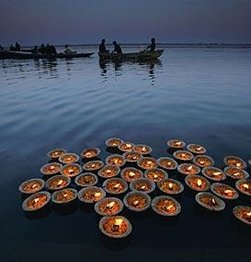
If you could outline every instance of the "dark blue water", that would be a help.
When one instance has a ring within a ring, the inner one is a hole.
[[[235,261],[239,255],[242,261],[249,261],[250,255],[251,233],[249,227],[241,225],[233,218],[232,211],[234,204],[251,204],[249,200],[242,198],[233,204],[227,202],[226,210],[219,215],[205,214],[197,206],[191,193],[187,190],[179,200],[182,206],[182,211],[177,221],[162,219],[150,210],[144,214],[137,216],[129,212],[122,211],[131,221],[133,226],[133,235],[124,241],[113,241],[104,237],[99,233],[98,226],[99,217],[90,209],[77,207],[69,214],[63,214],[52,207],[44,217],[26,217],[21,208],[22,200],[17,186],[24,180],[35,177],[40,177],[39,168],[49,160],[45,153],[54,148],[61,147],[78,154],[87,147],[99,147],[102,151],[101,158],[108,156],[104,142],[108,137],[119,137],[126,141],[148,144],[153,148],[152,156],[157,157],[168,155],[166,141],[177,137],[189,143],[200,143],[206,147],[209,155],[213,157],[218,167],[224,167],[222,159],[226,155],[238,155],[246,161],[251,158],[251,92],[250,83],[251,49],[166,49],[158,61],[142,63],[133,63],[127,62],[119,64],[110,63],[100,64],[96,53],[90,58],[66,60],[58,59],[54,61],[40,60],[0,60],[0,196],[0,256],[6,261],[55,261],[55,259],[63,261],[75,261],[96,259],[128,261],[130,258],[139,259],[169,258],[175,260],[193,261],[224,260]],[[76,47],[78,51],[96,51],[95,47]],[[138,50],[138,47],[130,48],[124,47],[124,52]],[[176,173],[170,177],[181,179]]]

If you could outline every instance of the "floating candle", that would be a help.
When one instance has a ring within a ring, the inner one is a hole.
[[[168,196],[164,196],[158,196],[153,199],[151,205],[153,210],[158,214],[164,216],[175,216],[179,214],[181,210],[181,207],[178,201],[177,201],[173,198]]]
[[[98,171],[98,175],[101,177],[105,178],[109,178],[117,176],[120,172],[120,168],[118,166],[112,165],[107,165],[105,166],[101,169]]]
[[[238,168],[243,169],[245,169],[247,166],[246,162],[242,159],[240,157],[234,156],[225,156],[223,160],[226,165],[229,166]]]
[[[153,192],[156,186],[154,182],[150,180],[145,178],[140,178],[142,179],[137,179],[132,181],[130,184],[130,188],[131,190],[140,191],[147,193],[149,193]]]
[[[121,194],[128,190],[128,184],[123,179],[117,178],[110,178],[112,179],[107,179],[103,184],[102,186],[107,193],[114,194]]]
[[[197,175],[190,175],[186,177],[185,180],[186,185],[189,186],[192,190],[199,191],[207,191],[209,189],[210,185],[209,181],[205,178]]]
[[[41,191],[34,194],[33,194],[26,199],[24,201],[22,205],[23,210],[29,212],[33,212],[41,209],[46,206],[49,202],[51,198],[51,194],[45,191]]]
[[[47,176],[48,175],[54,175],[60,172],[60,170],[62,166],[60,163],[59,163],[53,162],[55,163],[50,163],[43,165],[40,169],[40,171],[42,174]]]
[[[111,138],[107,140],[105,141],[107,142],[105,142],[108,147],[117,147],[122,143],[124,142],[119,138]]]
[[[148,154],[150,154],[152,152],[152,148],[151,147],[146,145],[139,144],[135,146],[135,151],[143,155]]]
[[[79,160],[79,156],[77,154],[73,153],[66,153],[64,154],[59,157],[59,161],[64,164],[74,163],[78,161]]]
[[[48,157],[54,159],[58,159],[59,157],[67,152],[65,149],[55,149],[50,151],[47,153],[47,155]]]
[[[132,191],[125,196],[123,201],[126,207],[131,210],[133,211],[137,211],[138,212],[146,210],[148,208],[149,208],[151,202],[151,198],[145,193],[142,192]]]
[[[235,206],[233,209],[233,213],[236,218],[245,223],[249,225],[251,225],[251,207],[249,206]]]
[[[52,195],[52,202],[54,202],[56,204],[67,204],[73,201],[77,198],[78,193],[77,190],[76,190],[72,188],[65,188],[58,191],[55,191]]]
[[[203,168],[206,167],[212,166],[214,165],[214,161],[210,156],[202,155],[198,155],[196,156],[195,156],[193,160],[194,164],[198,165],[198,166]]]
[[[178,169],[179,173],[186,175],[195,175],[199,174],[201,170],[200,169],[199,167],[193,164],[183,163],[184,164],[180,164],[177,169]]]
[[[81,152],[81,157],[84,158],[89,158],[87,159],[97,157],[100,153],[100,149],[98,148],[88,148],[84,150]]]
[[[130,182],[135,179],[138,179],[143,177],[143,172],[141,170],[131,167],[127,167],[129,168],[124,168],[121,172],[121,177],[128,182]]]
[[[154,158],[150,157],[144,157],[140,159],[137,162],[137,164],[140,168],[145,169],[149,169],[156,168],[158,164],[157,165],[157,161]]]
[[[240,179],[245,179],[249,177],[249,173],[244,170],[234,167],[230,166],[229,167],[225,167],[224,169],[224,173],[228,176],[232,178],[237,180]]]
[[[95,186],[89,186],[91,187],[86,187],[80,190],[78,194],[78,197],[81,202],[88,203],[93,203],[99,201],[105,197],[106,193],[102,188]]]
[[[196,194],[195,198],[197,203],[203,207],[211,211],[221,211],[225,208],[225,204],[223,200],[222,200],[216,196],[210,193],[206,192],[201,192],[197,194]]]
[[[100,169],[104,166],[104,163],[102,161],[94,160],[95,161],[90,161],[86,163],[83,165],[83,169],[87,171],[96,171]]]
[[[218,196],[223,198],[226,199],[232,200],[237,199],[239,195],[237,191],[233,188],[230,186],[226,184],[218,183],[213,183],[210,188],[211,188],[211,191]]]
[[[173,155],[177,160],[184,161],[188,161],[192,160],[194,156],[193,155],[191,152],[183,150],[178,150],[174,152]]]
[[[145,171],[144,176],[148,179],[154,182],[157,182],[163,179],[168,178],[168,174],[163,170],[158,168],[152,168],[154,169],[149,169]]]
[[[187,144],[187,149],[191,152],[195,154],[205,154],[206,152],[206,148],[198,144],[189,144],[188,146]]]
[[[75,180],[74,180],[77,185],[81,187],[92,186],[93,186],[98,183],[98,178],[95,174],[90,172],[86,172],[86,173],[81,174],[76,177]]]
[[[123,156],[116,154],[112,155],[111,155],[106,158],[106,164],[109,165],[114,165],[120,167],[124,165],[126,161]]]
[[[202,169],[202,174],[209,179],[214,181],[218,181],[225,180],[226,178],[226,176],[223,171],[218,168],[212,167],[206,167]]]
[[[236,181],[236,188],[242,193],[248,196],[251,196],[251,180],[243,179]]]
[[[184,190],[184,186],[178,181],[173,179],[162,179],[164,180],[160,180],[157,184],[158,187],[162,192],[170,194],[179,194]]]
[[[129,142],[122,142],[124,143],[120,143],[118,147],[120,151],[125,152],[133,151],[135,147],[134,144],[133,144]]]
[[[71,179],[69,177],[61,175],[58,175],[54,176],[47,180],[45,185],[47,189],[52,190],[57,190],[67,187],[71,183]]]
[[[123,154],[124,159],[128,162],[133,162],[131,163],[136,162],[143,156],[139,153],[137,152],[136,152],[127,152]]]
[[[103,216],[111,215],[115,215],[121,212],[124,206],[122,201],[120,199],[112,197],[108,197],[110,198],[104,198],[95,204],[94,208],[97,213]]]
[[[82,172],[82,168],[79,164],[73,163],[69,164],[67,164],[62,167],[60,171],[62,175],[64,175],[68,177],[74,177],[78,175]]]
[[[178,164],[174,159],[167,157],[162,157],[158,159],[157,162],[159,166],[165,169],[170,170],[175,170],[177,168]]]
[[[179,149],[180,149],[186,146],[186,143],[184,141],[177,139],[174,139],[167,141],[167,145],[172,148]]]
[[[43,189],[43,188],[45,184],[44,180],[34,178],[36,179],[30,179],[23,182],[21,184],[19,187],[19,191],[22,193],[27,194],[32,194],[37,192]]]

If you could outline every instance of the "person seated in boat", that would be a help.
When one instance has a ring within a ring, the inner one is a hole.
[[[50,54],[54,55],[58,53],[57,52],[56,49],[54,45],[51,45],[49,46]]]
[[[112,52],[113,53],[122,54],[122,50],[119,44],[115,41],[113,41],[114,49]]]
[[[39,47],[38,52],[43,54],[44,52],[45,54],[46,48],[45,50],[45,45],[43,44],[41,44],[40,49]]]
[[[12,51],[16,51],[15,47],[11,44],[9,50]]]
[[[109,53],[109,50],[106,49],[105,43],[105,39],[102,39],[100,44],[99,47],[99,53]]]
[[[16,51],[20,51],[21,49],[21,47],[19,43],[17,42],[16,41],[15,46]]]
[[[33,54],[37,54],[38,52],[38,47],[36,46],[32,49],[31,50],[32,55]]]
[[[75,51],[74,51],[68,46],[70,45],[65,45],[65,48],[64,53],[67,54],[73,54],[77,52]]]
[[[155,38],[151,38],[151,44],[145,49],[148,51],[154,51],[156,47],[155,40]]]

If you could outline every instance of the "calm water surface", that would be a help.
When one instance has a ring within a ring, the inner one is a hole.
[[[153,147],[152,156],[157,157],[168,155],[166,141],[177,136],[189,143],[193,142],[203,144],[208,150],[208,154],[214,158],[217,167],[224,167],[222,159],[226,155],[239,155],[245,160],[251,159],[251,92],[250,83],[251,49],[165,49],[163,56],[158,61],[142,63],[99,63],[97,52],[90,58],[66,60],[58,59],[54,61],[40,60],[0,60],[0,161],[1,165],[0,188],[1,192],[0,231],[1,256],[10,261],[54,260],[60,258],[65,261],[82,259],[86,253],[90,259],[119,259],[127,262],[129,257],[146,260],[163,256],[186,261],[199,261],[203,254],[205,261],[217,257],[215,261],[226,258],[234,260],[242,253],[242,261],[249,261],[251,238],[250,228],[240,225],[233,217],[231,211],[234,204],[227,202],[226,210],[220,214],[215,216],[201,212],[195,203],[194,196],[186,191],[179,200],[182,206],[182,212],[178,220],[169,222],[161,219],[151,211],[139,216],[123,211],[133,224],[133,235],[126,240],[115,242],[100,235],[97,226],[100,218],[91,210],[78,208],[70,214],[63,214],[52,208],[45,217],[32,218],[25,216],[21,208],[22,200],[17,188],[22,181],[35,177],[40,177],[39,168],[50,160],[45,156],[49,150],[59,147],[65,148],[70,152],[80,153],[86,147],[99,147],[102,151],[101,158],[108,156],[104,142],[109,137],[120,137],[124,140],[136,143],[144,143]],[[75,47],[80,51],[96,51],[95,47]],[[250,201],[241,198],[237,203],[250,205]],[[124,51],[138,50],[138,47],[125,49]],[[175,174],[171,177],[183,180]]]

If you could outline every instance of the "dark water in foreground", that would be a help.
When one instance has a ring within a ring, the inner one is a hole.
[[[133,235],[123,241],[113,241],[104,237],[99,233],[98,226],[99,217],[91,210],[77,207],[71,214],[62,214],[52,207],[45,216],[34,219],[26,217],[21,208],[22,198],[17,188],[22,181],[35,177],[40,177],[39,168],[49,160],[45,153],[54,148],[61,147],[78,154],[86,147],[100,147],[102,160],[108,155],[104,142],[108,138],[117,136],[128,141],[147,144],[153,147],[152,155],[157,158],[168,154],[165,142],[171,138],[178,137],[189,143],[194,142],[204,145],[219,167],[224,167],[222,159],[226,155],[239,155],[245,160],[251,159],[251,94],[250,81],[251,53],[249,49],[166,49],[162,57],[154,63],[145,63],[99,64],[97,53],[90,59],[57,60],[53,61],[15,60],[0,61],[0,165],[1,169],[0,184],[0,256],[2,261],[62,261],[77,261],[94,259],[128,261],[129,258],[149,261],[154,258],[165,258],[188,261],[228,260],[235,261],[239,255],[242,261],[250,261],[251,230],[234,219],[231,210],[235,203],[251,204],[250,200],[241,199],[233,204],[228,202],[225,211],[218,215],[204,214],[195,203],[193,195],[186,191],[179,200],[182,206],[182,212],[177,220],[171,221],[156,216],[152,210],[138,216],[129,212],[122,212],[131,220],[133,227]],[[86,47],[85,51],[91,50]]]

